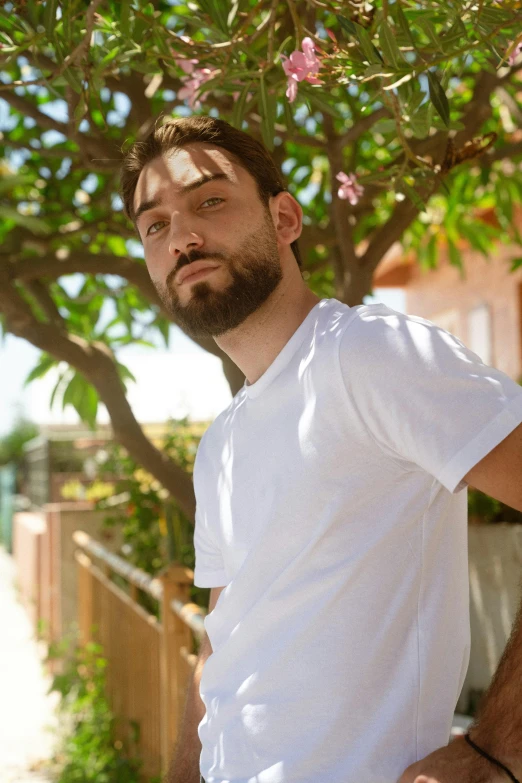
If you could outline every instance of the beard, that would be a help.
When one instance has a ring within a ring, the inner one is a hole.
[[[272,218],[267,214],[264,225],[245,240],[240,249],[227,259],[222,256],[196,250],[188,257],[183,255],[176,266],[167,277],[164,286],[154,281],[158,293],[167,310],[173,315],[177,323],[190,337],[197,338],[219,336],[238,327],[265,302],[281,282],[283,276]],[[174,285],[174,279],[179,270],[188,263],[209,259],[225,262],[233,281],[222,290],[214,288],[204,280],[191,285],[190,299],[185,305],[181,302]]]

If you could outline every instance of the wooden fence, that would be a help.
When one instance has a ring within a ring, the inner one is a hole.
[[[132,743],[137,724],[138,751],[143,763],[143,774],[146,779],[166,773],[173,752],[183,711],[187,686],[197,658],[192,652],[194,635],[201,639],[205,633],[203,621],[204,612],[189,600],[189,588],[193,580],[193,571],[178,565],[171,565],[160,577],[154,578],[111,552],[84,532],[76,531],[72,537],[78,548],[75,555],[78,566],[78,616],[81,642],[86,643],[91,640],[101,643],[107,662],[107,695],[113,711],[119,720],[120,741]],[[159,604],[159,618],[143,609],[137,602],[140,589]],[[114,574],[124,580],[125,590],[113,582]]]

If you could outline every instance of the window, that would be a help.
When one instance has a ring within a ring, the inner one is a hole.
[[[468,335],[467,346],[482,359],[485,364],[492,365],[493,359],[490,309],[487,304],[482,304],[468,312]]]

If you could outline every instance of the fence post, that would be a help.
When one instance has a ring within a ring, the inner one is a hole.
[[[183,647],[190,651],[192,644],[192,631],[170,607],[171,601],[176,598],[184,603],[190,602],[190,586],[193,580],[192,571],[178,564],[170,564],[160,577],[163,585],[163,594],[161,610],[161,618],[163,634],[163,641],[161,655],[161,680],[162,684],[161,705],[161,727],[162,767],[167,771],[179,731],[182,717],[182,706],[188,684],[185,663],[180,652]]]
[[[78,621],[80,637],[80,644],[85,645],[91,641],[93,621],[93,579],[90,568],[91,564],[90,558],[84,552],[76,551],[75,556],[77,562],[78,584]]]

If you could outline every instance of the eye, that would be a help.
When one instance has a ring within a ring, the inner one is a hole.
[[[151,231],[154,227],[162,223],[165,223],[165,221],[157,221],[150,226],[146,233],[147,236],[152,233],[153,234],[157,233],[157,231]]]
[[[208,199],[202,204],[208,203],[208,201],[223,201],[225,200],[219,197],[212,197]]]

